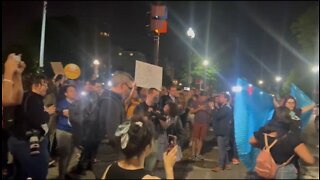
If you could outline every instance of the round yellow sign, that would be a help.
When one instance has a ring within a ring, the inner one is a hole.
[[[64,69],[64,70],[66,77],[73,80],[78,78],[80,76],[81,72],[80,67],[75,64],[67,64]]]

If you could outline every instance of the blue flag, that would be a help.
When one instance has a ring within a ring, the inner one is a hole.
[[[291,93],[290,93],[295,99],[296,97],[297,104],[297,108],[301,108],[308,105],[311,105],[313,102],[308,96],[294,84],[291,84]],[[301,118],[302,128],[306,127],[311,117],[312,113],[311,109],[310,111],[307,112],[301,115]]]
[[[240,159],[245,165],[249,171],[254,171],[256,157],[260,150],[256,148],[254,148],[249,144],[249,140],[253,133],[266,124],[272,117],[274,111],[273,100],[272,96],[266,93],[259,88],[254,86],[250,84],[246,81],[242,79],[238,79],[237,82],[238,89],[241,89],[241,91],[236,93],[235,97],[234,112],[235,132],[235,136],[238,153]]]

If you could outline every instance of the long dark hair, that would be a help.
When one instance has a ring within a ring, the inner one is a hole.
[[[290,131],[295,131],[293,121],[291,118],[290,114],[290,110],[286,107],[285,106],[281,106],[276,109],[272,119],[264,128],[264,132],[267,133],[276,132],[279,134],[276,136],[280,137]]]
[[[132,122],[128,131],[129,139],[128,143],[126,148],[122,149],[123,154],[124,154],[126,159],[129,159],[135,156],[140,156],[143,152],[146,147],[151,144],[154,137],[154,129],[153,125],[150,121],[143,118],[144,117],[139,115],[135,115],[131,118],[131,122]],[[140,126],[135,124],[135,122],[140,122],[143,124],[141,128]]]

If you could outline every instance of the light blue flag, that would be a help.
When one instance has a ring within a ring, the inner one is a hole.
[[[272,96],[266,93],[259,88],[251,85],[246,81],[238,78],[237,82],[237,86],[241,87],[241,91],[236,93],[235,98],[234,112],[235,130],[235,136],[238,153],[240,159],[245,165],[249,171],[254,171],[256,157],[261,150],[254,148],[249,144],[249,140],[253,133],[266,124],[272,117],[274,111],[273,100]]]
[[[313,102],[307,95],[294,84],[291,84],[291,93],[290,93],[295,99],[296,97],[297,104],[297,108],[301,108],[308,105],[311,105]],[[309,111],[301,115],[302,128],[306,127],[310,119],[312,114],[312,110]]]

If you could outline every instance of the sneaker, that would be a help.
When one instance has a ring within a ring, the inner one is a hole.
[[[196,161],[197,160],[197,156],[196,155],[192,155],[189,159],[193,161]]]
[[[51,167],[55,167],[55,163],[56,161],[52,159],[50,159],[48,166]]]
[[[219,172],[224,170],[220,167],[218,166],[213,168],[212,167],[211,171],[215,172]]]
[[[197,155],[196,158],[196,160],[201,161],[205,160],[203,159],[205,158],[201,155]]]
[[[240,164],[240,161],[238,159],[234,158],[232,160],[232,164],[236,165]]]

